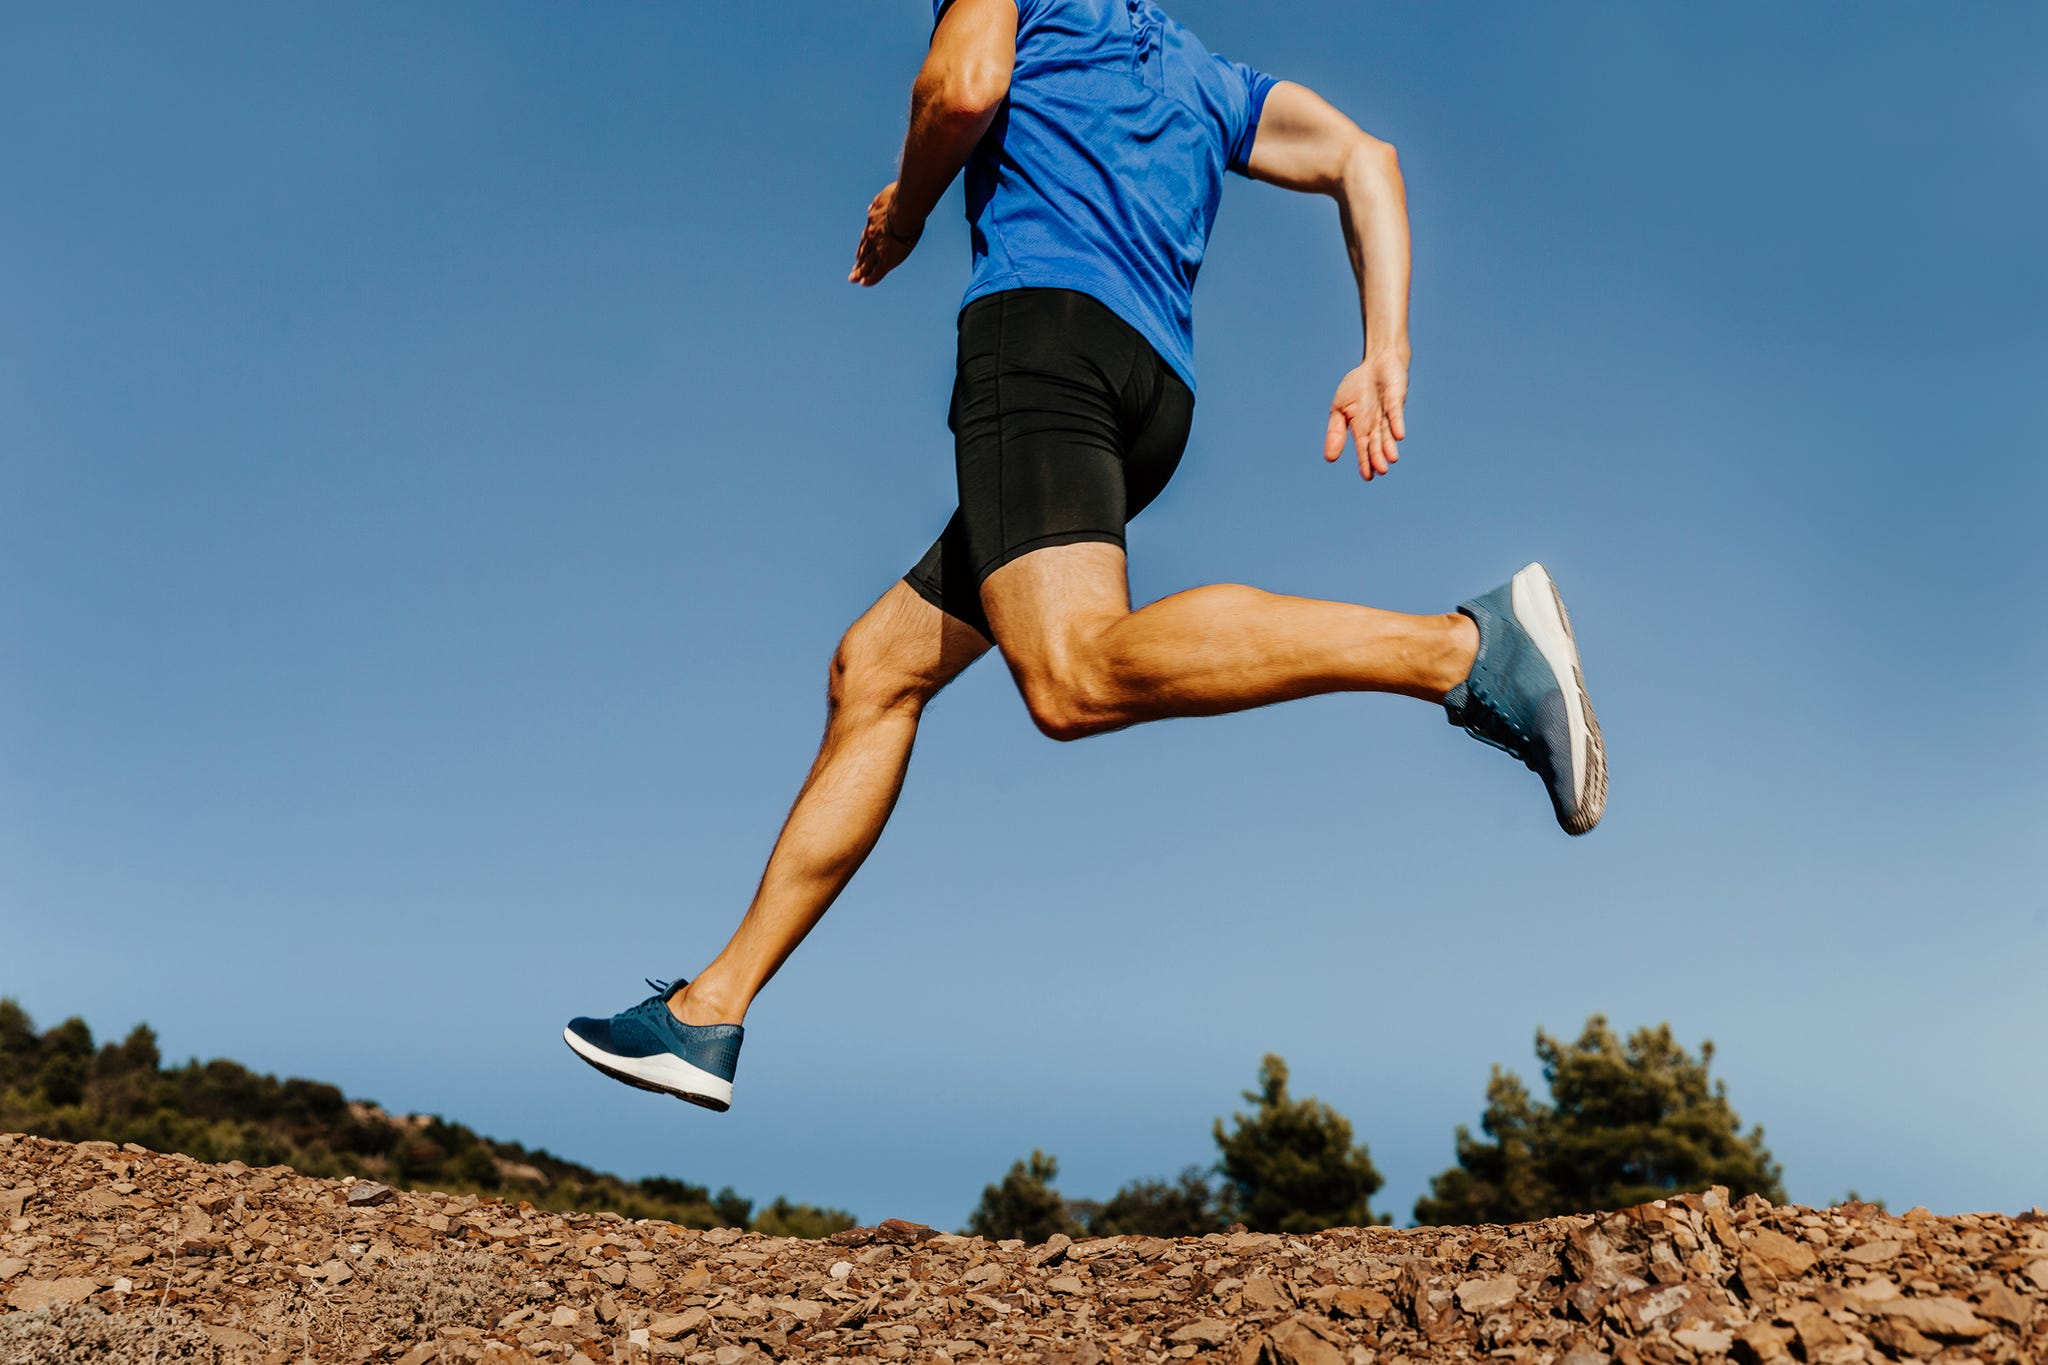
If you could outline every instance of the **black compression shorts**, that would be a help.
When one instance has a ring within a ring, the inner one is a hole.
[[[959,506],[938,540],[904,580],[929,602],[990,637],[979,586],[994,570],[1035,549],[1084,542],[1125,543],[1125,525],[1162,491],[1180,461],[1193,417],[1193,395],[1183,380],[1132,327],[1091,296],[1069,290],[1034,288],[997,293],[972,301],[959,316],[958,362],[948,425],[954,430]]]

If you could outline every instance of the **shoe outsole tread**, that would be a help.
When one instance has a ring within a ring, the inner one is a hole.
[[[1601,820],[1606,802],[1608,778],[1603,736],[1585,684],[1575,636],[1568,611],[1558,588],[1546,571],[1545,577],[1567,638],[1572,643],[1573,682],[1587,731],[1587,768],[1572,814],[1559,818],[1566,833],[1576,836],[1590,832]]]
[[[574,1055],[605,1075],[632,1087],[653,1093],[665,1095],[717,1112],[729,1111],[730,1102],[655,1084],[608,1065],[577,1048],[571,1043],[569,1047]]]

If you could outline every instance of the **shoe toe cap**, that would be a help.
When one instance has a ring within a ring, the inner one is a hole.
[[[615,1050],[611,1020],[585,1017],[571,1019],[567,1026],[569,1032],[595,1047],[609,1052]]]

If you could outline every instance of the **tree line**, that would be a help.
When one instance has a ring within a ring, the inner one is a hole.
[[[701,1227],[743,1227],[775,1235],[818,1237],[854,1225],[852,1214],[777,1199],[760,1209],[728,1187],[718,1191],[667,1177],[627,1181],[516,1143],[496,1141],[435,1116],[395,1117],[368,1101],[350,1101],[332,1084],[257,1074],[225,1058],[164,1067],[153,1030],[140,1024],[122,1042],[97,1046],[88,1024],[75,1016],[39,1035],[17,1001],[0,997],[0,1128],[70,1141],[129,1142],[210,1162],[242,1161],[252,1166],[288,1165],[304,1175],[333,1178],[351,1174],[392,1184],[521,1200],[555,1211],[607,1211]]]
[[[854,1224],[851,1213],[778,1199],[761,1208],[736,1193],[665,1178],[628,1181],[431,1116],[395,1117],[326,1083],[257,1074],[225,1058],[165,1067],[152,1029],[140,1024],[119,1043],[96,1044],[89,1026],[75,1017],[40,1034],[16,1001],[0,997],[0,1128],[67,1140],[131,1142],[208,1161],[290,1166],[307,1176],[362,1176],[398,1185],[525,1200],[552,1210],[608,1211],[699,1227],[745,1227],[773,1235],[822,1236]],[[1538,1031],[1535,1046],[1548,1098],[1539,1101],[1517,1074],[1493,1067],[1479,1133],[1457,1127],[1454,1164],[1435,1176],[1412,1213],[1420,1224],[1508,1223],[1627,1205],[1717,1185],[1783,1202],[1782,1173],[1756,1127],[1744,1132],[1720,1081],[1711,1079],[1712,1043],[1690,1054],[1664,1024],[1620,1037],[1596,1014],[1572,1042]],[[1057,1159],[1036,1149],[983,1192],[965,1230],[994,1239],[1126,1234],[1190,1237],[1229,1228],[1296,1233],[1393,1221],[1371,1203],[1385,1182],[1349,1120],[1319,1098],[1294,1096],[1284,1060],[1267,1055],[1243,1111],[1214,1122],[1215,1164],[1129,1182],[1104,1201],[1069,1199],[1057,1192]]]
[[[1434,1177],[1412,1212],[1418,1225],[1508,1223],[1620,1207],[1724,1184],[1736,1198],[1752,1192],[1783,1203],[1782,1170],[1765,1146],[1760,1126],[1744,1132],[1721,1082],[1710,1079],[1713,1044],[1703,1043],[1696,1057],[1677,1042],[1668,1023],[1620,1037],[1596,1014],[1573,1041],[1538,1031],[1535,1046],[1549,1098],[1539,1102],[1519,1076],[1496,1065],[1488,1082],[1480,1135],[1461,1124],[1455,1132],[1455,1163]],[[966,1229],[981,1236],[1042,1241],[1055,1234],[1196,1236],[1240,1225],[1251,1231],[1297,1233],[1393,1221],[1370,1204],[1384,1182],[1349,1120],[1319,1099],[1294,1097],[1285,1061],[1269,1053],[1229,1128],[1218,1118],[1212,1134],[1220,1155],[1213,1166],[1130,1182],[1105,1201],[1069,1200],[1056,1191],[1057,1159],[1036,1149],[985,1190]]]

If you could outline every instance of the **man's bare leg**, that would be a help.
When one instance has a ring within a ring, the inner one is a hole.
[[[690,1024],[739,1023],[757,993],[832,904],[876,844],[899,795],[924,705],[990,646],[977,631],[936,609],[900,580],[848,630],[832,660],[828,696],[828,720],[820,751],[783,827],[752,902],[727,946],[669,1005],[678,1018]]]
[[[1471,670],[1478,643],[1477,628],[1464,615],[1413,616],[1342,603],[1281,596],[1234,584],[1200,587],[1130,611],[1124,552],[1110,543],[1084,543],[1036,550],[997,570],[982,586],[983,603],[1006,661],[1039,727],[1054,738],[1072,739],[1149,720],[1224,713],[1334,691],[1386,691],[1440,702]]]

